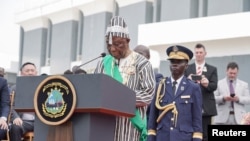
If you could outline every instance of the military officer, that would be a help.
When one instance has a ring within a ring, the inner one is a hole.
[[[168,60],[170,61],[170,66],[171,76],[164,79],[157,85],[155,95],[151,105],[150,110],[148,125],[148,141],[202,141],[202,96],[201,91],[199,85],[190,80],[184,76],[184,71],[187,69],[189,60],[191,60],[193,56],[192,51],[185,47],[178,45],[169,47],[166,51],[168,56]]]

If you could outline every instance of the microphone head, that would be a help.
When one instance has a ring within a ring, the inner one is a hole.
[[[72,72],[75,73],[80,67],[75,65],[75,66],[72,67]]]
[[[104,51],[102,54],[101,52],[101,57],[105,57],[106,55],[106,53]]]

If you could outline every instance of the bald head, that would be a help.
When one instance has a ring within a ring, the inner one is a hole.
[[[142,55],[148,59],[150,59],[150,52],[149,48],[143,45],[139,45],[135,47],[134,50],[136,52]]]

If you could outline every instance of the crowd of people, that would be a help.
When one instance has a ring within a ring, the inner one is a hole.
[[[226,69],[225,78],[218,80],[217,68],[206,62],[206,57],[207,53],[204,45],[200,43],[196,44],[193,51],[186,47],[181,45],[174,45],[166,48],[167,59],[169,62],[169,68],[171,73],[164,77],[162,74],[154,72],[152,65],[149,60],[151,56],[149,48],[143,45],[138,45],[133,49],[129,47],[130,39],[128,27],[124,19],[119,16],[113,16],[107,28],[105,37],[107,50],[109,54],[99,61],[94,73],[102,73],[108,75],[135,92],[136,97],[135,116],[131,118],[123,117],[116,117],[116,122],[114,136],[114,141],[160,141],[164,140],[173,141],[185,141],[189,140],[198,141],[208,141],[208,125],[216,124],[217,125],[229,125],[250,124],[250,116],[246,114],[245,105],[250,104],[250,96],[248,83],[238,78],[239,68],[237,62],[229,62]],[[8,128],[9,129],[11,141],[21,141],[22,137],[26,132],[34,130],[34,121],[35,117],[34,113],[17,113],[15,109],[10,111],[9,104],[10,100],[8,95],[11,91],[15,91],[15,86],[8,88],[6,79],[4,79],[4,69],[0,68],[1,109],[0,128],[0,139],[4,139]],[[35,64],[31,62],[25,62],[20,69],[20,76],[34,76],[38,75]],[[75,66],[72,70],[66,70],[63,74],[87,74],[87,72]],[[9,112],[12,113],[11,124],[11,129],[6,123]],[[193,58],[195,56],[194,63],[189,63]],[[243,122],[242,117],[245,117]]]

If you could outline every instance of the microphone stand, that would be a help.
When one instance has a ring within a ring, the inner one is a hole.
[[[74,74],[76,70],[89,63],[101,57],[105,57],[106,55],[105,51],[104,53],[103,53],[99,56],[93,59],[86,62],[85,63],[78,66],[74,66],[72,69],[72,71]]]
[[[79,68],[86,64],[88,64],[88,63],[93,61],[101,57],[105,57],[106,55],[106,53],[104,52],[102,53],[101,54],[101,55],[93,59],[88,61],[83,64],[80,65],[76,68]]]
[[[79,65],[78,68],[79,68],[84,65],[89,63],[90,62],[99,58],[103,56],[99,56],[91,60],[89,60],[89,61],[84,63],[84,64]]]

